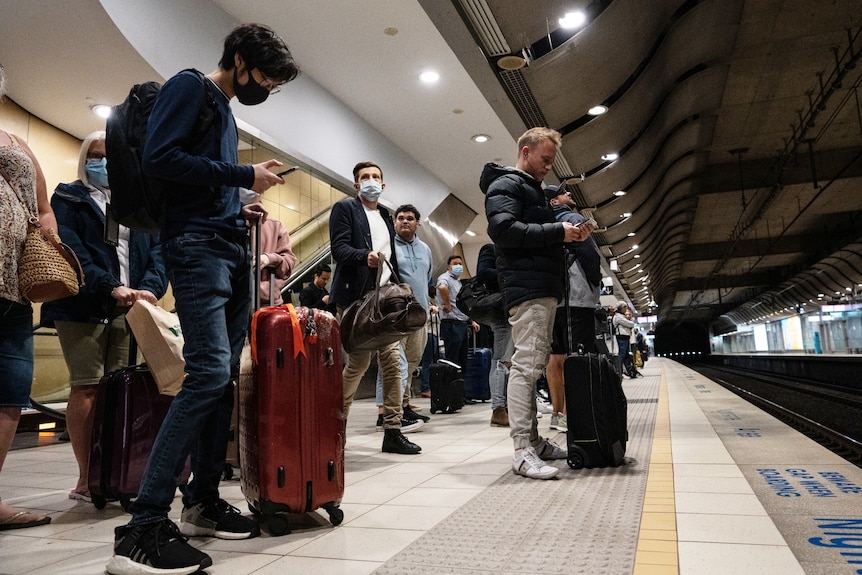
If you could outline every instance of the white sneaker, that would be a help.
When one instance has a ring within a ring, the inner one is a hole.
[[[563,432],[567,432],[567,416],[559,412],[552,415],[550,423],[550,429],[554,429]]]
[[[513,456],[513,473],[535,479],[550,479],[556,476],[559,472],[558,468],[548,465],[537,455],[535,450],[531,447],[516,450]]]
[[[541,443],[533,448],[535,452],[541,459],[546,460],[566,459],[568,456],[568,450],[557,445],[552,441],[548,439],[542,439]]]
[[[551,414],[555,413],[551,405],[537,398],[536,404],[538,413],[540,414],[538,417],[541,417],[541,414]]]

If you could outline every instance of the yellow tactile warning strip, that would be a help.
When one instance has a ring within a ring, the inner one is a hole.
[[[667,389],[666,372],[662,365],[659,394],[651,453],[633,575],[678,575],[679,567],[673,467],[670,426],[670,415]]]

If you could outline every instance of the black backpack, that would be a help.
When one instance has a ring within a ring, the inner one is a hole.
[[[161,87],[159,83],[151,81],[133,86],[124,102],[113,107],[106,123],[106,144],[108,181],[111,191],[111,214],[117,222],[137,231],[156,233],[160,231],[164,223],[166,190],[170,183],[144,174],[142,167],[142,156],[147,133],[147,123]],[[191,70],[197,75],[204,87],[204,96],[191,138],[189,143],[198,143],[218,116],[217,105],[212,93],[210,84],[199,70]]]

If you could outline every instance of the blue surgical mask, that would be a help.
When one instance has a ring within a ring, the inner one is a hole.
[[[368,201],[372,202],[376,202],[382,193],[382,185],[378,180],[369,179],[362,182],[361,181],[359,194]]]
[[[105,157],[100,159],[88,159],[86,162],[85,169],[89,183],[94,186],[101,188],[109,188],[107,169],[106,170],[107,161]]]
[[[454,276],[460,276],[463,272],[464,269],[462,265],[454,265],[451,271]]]

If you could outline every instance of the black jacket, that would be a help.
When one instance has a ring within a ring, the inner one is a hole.
[[[366,291],[373,289],[376,278],[376,269],[368,268],[367,257],[371,250],[371,230],[360,199],[356,197],[343,199],[333,205],[330,217],[330,232],[331,252],[336,264],[331,284],[330,304],[345,307],[362,296]],[[391,215],[386,208],[379,204],[378,209],[389,231],[392,256],[390,260],[397,271],[396,251],[394,244],[395,231]]]
[[[483,284],[490,289],[496,292],[500,291],[496,267],[496,250],[493,243],[489,243],[482,246],[479,252],[477,262],[476,275]]]
[[[110,295],[113,289],[120,285],[120,273],[116,247],[105,243],[103,236],[105,217],[101,210],[90,196],[89,191],[79,180],[71,184],[59,184],[51,198],[51,203],[58,225],[60,238],[73,249],[81,262],[85,277],[85,285],[77,296],[43,304],[41,310],[42,325],[53,326],[55,320],[107,324],[117,301]],[[129,242],[130,288],[148,290],[160,299],[165,294],[168,282],[162,257],[161,246],[157,235],[132,231]]]
[[[498,278],[506,309],[529,300],[545,297],[554,297],[559,301],[563,294],[563,242],[565,234],[562,223],[556,222],[552,209],[545,198],[541,183],[520,170],[489,163],[484,168],[480,180],[480,188],[485,195],[485,209],[488,222],[488,233],[496,246]]]

